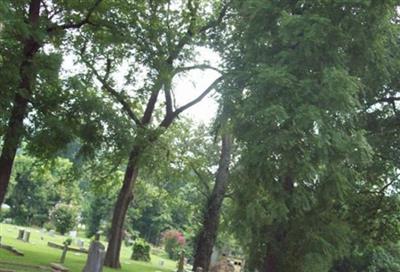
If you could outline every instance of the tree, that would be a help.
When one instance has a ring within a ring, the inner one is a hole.
[[[129,205],[133,198],[133,191],[143,157],[151,148],[182,112],[201,101],[208,94],[222,81],[222,77],[218,77],[213,83],[196,97],[185,105],[178,107],[174,105],[173,78],[182,73],[195,69],[206,69],[209,65],[190,65],[195,57],[190,53],[195,45],[201,44],[202,38],[211,29],[220,23],[225,14],[226,7],[216,4],[216,8],[211,13],[208,5],[199,1],[178,1],[175,7],[167,1],[154,2],[140,1],[130,5],[129,12],[123,7],[115,13],[118,23],[112,30],[104,30],[103,36],[88,35],[83,39],[78,39],[83,48],[78,52],[95,79],[100,83],[103,90],[118,103],[121,110],[131,120],[134,136],[129,145],[129,155],[122,187],[118,195],[113,215],[111,233],[105,259],[105,266],[116,268],[120,267],[119,259],[124,221]],[[113,82],[112,75],[123,61],[129,64],[127,79],[125,86],[126,90],[119,90]],[[145,84],[137,84],[143,70],[147,70],[149,74],[142,80]],[[161,109],[156,109],[160,102],[164,104],[164,116]],[[119,34],[112,41],[111,39],[115,33]],[[164,93],[164,99],[159,96]],[[87,46],[97,44],[101,46]],[[127,91],[133,87],[134,91]],[[98,64],[104,64],[103,68]],[[141,119],[138,113],[142,113]],[[104,36],[106,38],[99,42]]]
[[[50,218],[56,229],[59,232],[63,235],[69,231],[76,227],[77,221],[77,217],[78,215],[76,207],[63,203],[58,203],[52,210],[50,214]]]
[[[12,208],[9,215],[17,225],[30,225],[41,226],[49,220],[50,211],[56,203],[61,201],[69,203],[75,203],[79,202],[79,191],[76,184],[71,180],[69,176],[72,165],[71,162],[65,159],[59,158],[50,163],[44,163],[34,158],[24,155],[19,154],[16,158],[15,166],[11,180],[11,184],[9,192],[7,196],[6,201]]]
[[[2,69],[2,76],[13,73],[9,79],[1,80],[1,89],[5,91],[6,107],[11,112],[7,115],[8,121],[4,129],[3,143],[0,158],[0,203],[3,203],[9,182],[13,164],[17,149],[25,134],[24,120],[30,110],[30,105],[40,104],[40,98],[44,96],[40,91],[45,88],[49,78],[46,78],[46,72],[53,70],[52,75],[57,77],[61,61],[59,55],[46,52],[45,45],[52,45],[56,47],[61,43],[64,36],[64,31],[78,29],[87,24],[95,10],[102,1],[98,0],[90,4],[62,3],[54,1],[29,0],[31,1],[7,1],[2,3],[0,10],[2,19],[1,40],[6,42],[2,50],[1,65],[7,69]],[[55,64],[46,69],[45,55],[50,60],[58,59]]]
[[[376,45],[392,39],[392,21],[396,10],[394,1],[369,2],[349,1],[314,2],[272,1],[236,1],[233,18],[234,32],[227,32],[228,43],[222,43],[221,50],[232,79],[229,91],[224,94],[234,114],[235,126],[234,134],[243,148],[240,164],[242,168],[239,178],[249,181],[245,183],[236,182],[236,218],[243,218],[239,232],[249,256],[248,268],[263,271],[328,271],[334,261],[346,255],[350,246],[351,229],[347,211],[348,200],[352,198],[351,189],[360,185],[365,185],[366,179],[364,169],[370,165],[373,152],[363,126],[359,122],[361,107],[360,99],[366,89],[375,86],[363,76],[362,71],[374,69],[389,56],[378,53],[373,60],[364,57],[376,51]],[[376,185],[381,181],[372,179],[372,183]],[[378,88],[385,86],[377,83]]]

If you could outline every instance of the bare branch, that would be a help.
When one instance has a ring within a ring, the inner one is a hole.
[[[65,24],[59,25],[56,24],[47,28],[47,32],[50,33],[59,29],[63,30],[70,29],[78,29],[84,25],[86,24],[90,24],[90,20],[89,22],[91,16],[95,10],[100,4],[103,1],[101,0],[96,0],[96,1],[93,6],[89,9],[87,14],[86,15],[81,21],[77,22],[70,22]]]
[[[180,67],[175,69],[175,74],[177,74],[181,72],[185,72],[187,71],[199,69],[200,70],[204,70],[208,69],[213,70],[221,74],[224,74],[224,72],[215,67],[212,66],[207,64],[198,64],[200,65],[196,65],[184,67]]]
[[[216,88],[216,86],[224,79],[222,78],[224,77],[220,76],[211,84],[210,84],[208,88],[204,91],[196,98],[184,105],[177,109],[174,113],[174,114],[178,115],[187,109],[198,103],[212,91]]]
[[[209,87],[205,90],[197,97],[191,101],[184,105],[180,107],[170,114],[167,114],[162,122],[161,121],[160,127],[164,127],[165,128],[169,127],[174,120],[179,114],[198,103],[205,97],[214,90],[217,86],[223,79],[222,75],[221,77],[217,78],[213,83],[209,85]]]

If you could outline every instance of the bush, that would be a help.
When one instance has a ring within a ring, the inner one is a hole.
[[[164,248],[168,255],[170,259],[176,260],[179,259],[179,254],[184,246],[185,244],[185,239],[182,233],[177,230],[168,230],[164,232],[163,231],[162,237],[164,245]]]
[[[57,232],[61,233],[63,235],[67,232],[71,230],[76,226],[77,222],[77,218],[78,216],[76,208],[71,205],[60,203],[55,206],[53,210],[51,211],[50,216],[51,221],[55,227]]]
[[[134,244],[132,253],[131,258],[133,260],[141,261],[150,262],[151,258],[150,257],[150,246],[147,242],[142,239],[137,239]]]

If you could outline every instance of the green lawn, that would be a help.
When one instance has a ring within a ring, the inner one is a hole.
[[[25,228],[31,231],[30,243],[25,243],[16,239],[18,231],[18,227],[13,225],[4,224],[0,224],[0,236],[2,236],[2,244],[10,245],[23,252],[25,256],[21,257],[16,256],[0,248],[0,261],[7,261],[22,264],[47,265],[53,262],[58,262],[61,255],[61,250],[48,247],[46,242],[50,241],[58,243],[61,243],[67,238],[59,235],[52,237],[45,235],[43,240],[40,239],[40,230],[31,228]],[[132,272],[168,272],[175,271],[176,267],[176,263],[154,255],[151,256],[152,259],[150,263],[133,261],[129,259],[131,251],[131,249],[123,246],[121,260],[122,268],[121,270],[105,269],[102,271],[109,272],[113,271]],[[64,265],[69,268],[71,272],[80,272],[85,264],[86,254],[81,254],[72,252],[68,252],[66,260]],[[89,239],[81,239],[85,241],[85,248],[89,245]],[[160,261],[164,262],[163,266],[160,265]],[[29,271],[21,269],[17,271]],[[75,243],[72,244],[76,247]],[[0,269],[2,266],[0,263]]]

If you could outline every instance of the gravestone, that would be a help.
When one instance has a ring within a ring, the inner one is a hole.
[[[49,232],[49,236],[54,237],[55,235],[55,231],[54,230],[50,230]]]
[[[97,240],[96,240],[91,243],[88,255],[85,266],[83,270],[83,272],[102,272],[103,268],[103,264],[105,255],[105,248],[103,244]]]
[[[21,239],[25,242],[29,243],[30,238],[30,234],[32,234],[28,231],[24,231],[23,238]]]
[[[78,239],[77,242],[77,246],[81,249],[85,248],[84,247],[84,241],[83,241],[80,239]]]
[[[46,231],[43,227],[40,231],[40,239],[43,240],[44,240],[44,235]]]
[[[19,229],[18,231],[18,235],[17,239],[19,240],[23,240],[24,235],[25,231],[24,229]]]

